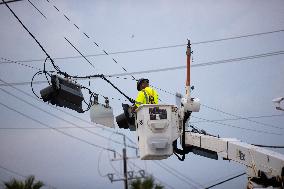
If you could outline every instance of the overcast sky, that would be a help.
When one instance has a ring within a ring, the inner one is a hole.
[[[192,41],[193,65],[214,61],[244,57],[284,50],[284,32],[276,32],[269,34],[209,43],[195,44],[199,42],[265,32],[284,30],[284,2],[280,0],[249,0],[192,1],[146,0],[142,1],[118,0],[76,0],[29,0],[42,12],[46,19],[27,1],[8,4],[40,42],[61,69],[73,75],[87,75],[99,73],[108,74],[125,73],[122,67],[131,72],[181,66],[186,64],[185,47],[188,38]],[[105,175],[109,173],[121,174],[115,178],[122,177],[122,161],[112,162],[113,154],[50,129],[34,129],[48,126],[58,128],[79,126],[87,128],[91,133],[81,129],[61,129],[61,131],[94,144],[122,152],[122,145],[114,143],[108,139],[122,141],[122,137],[111,132],[89,124],[89,112],[82,114],[63,108],[56,109],[35,99],[29,83],[38,69],[43,69],[43,60],[45,56],[41,49],[11,14],[5,5],[0,5],[0,57],[19,62],[32,67],[7,62],[0,58],[0,79],[9,83],[23,83],[13,86],[33,96],[28,96],[14,88],[1,84],[0,97],[0,165],[23,175],[34,175],[40,180],[59,189],[116,188],[123,188],[123,182],[111,183]],[[284,114],[276,110],[272,103],[272,98],[284,96],[284,68],[283,54],[260,58],[192,68],[192,83],[195,87],[192,96],[200,98],[202,105],[199,113],[194,113],[191,122],[197,127],[215,135],[237,138],[245,142],[269,145],[284,145],[283,133]],[[174,155],[161,163],[176,169],[186,177],[184,182],[152,161],[129,160],[129,170],[137,171],[143,169],[152,174],[167,188],[197,188],[208,186],[245,171],[245,167],[232,162],[211,160],[190,153],[182,163]],[[179,92],[184,93],[185,79],[185,68],[167,71],[133,75],[137,78],[145,77],[150,79],[151,84],[171,93]],[[110,102],[116,116],[122,112],[121,105],[125,98],[103,80],[93,79],[90,86],[93,91],[112,98]],[[78,52],[67,43],[64,37],[68,38],[84,55],[92,55],[101,54],[103,50],[110,52],[115,52],[178,45],[177,47],[135,52],[111,54],[107,56],[92,56],[87,58],[94,66],[93,68],[84,58],[55,59],[62,57],[79,56]],[[133,98],[137,95],[136,84],[128,75],[121,78],[112,78],[112,82]],[[215,188],[244,188],[247,182],[243,176]],[[228,125],[200,121],[197,117],[209,120],[229,119],[239,117],[271,116],[248,120],[234,120],[222,122]],[[162,103],[175,104],[175,96],[158,90]],[[20,177],[0,168],[0,180],[8,180],[12,177]],[[136,133],[116,128],[114,131],[123,132],[136,143]],[[48,84],[35,85],[35,92],[39,94],[39,90]],[[130,147],[127,154],[133,158],[136,154]],[[46,80],[42,75],[34,80],[39,81]],[[87,87],[89,80],[79,82]],[[46,113],[47,112],[59,116],[59,119]],[[47,69],[54,70],[49,63]],[[44,112],[34,107],[43,108]],[[284,150],[276,150],[283,154]],[[113,58],[119,63],[114,63]],[[14,98],[11,94],[21,99]],[[29,117],[22,116],[19,112]]]

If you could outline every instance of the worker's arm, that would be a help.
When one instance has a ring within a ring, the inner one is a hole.
[[[144,93],[141,91],[139,91],[137,95],[137,97],[135,101],[135,106],[134,104],[133,111],[135,111],[141,104],[145,104],[144,100],[145,101]]]

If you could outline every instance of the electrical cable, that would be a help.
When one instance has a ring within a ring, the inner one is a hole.
[[[108,139],[104,136],[100,134],[93,132],[83,127],[81,127],[73,122],[67,120],[55,114],[49,112],[44,109],[41,108],[36,106],[21,98],[9,92],[4,89],[0,88],[0,90],[1,90],[7,94],[14,97],[15,98],[35,108],[43,112],[44,112],[49,115],[65,122],[76,127],[94,135],[101,137],[108,140],[110,140],[115,143],[119,144],[123,144],[115,140],[108,138],[110,139]],[[136,149],[137,148],[129,145],[126,146],[133,148],[134,149]],[[57,127],[56,129],[58,129]]]
[[[10,8],[7,4],[5,4],[9,9],[12,13],[17,19],[26,30],[34,39],[42,49],[45,53],[47,56],[51,61],[55,69],[59,69],[56,71],[61,72],[58,67],[55,66],[53,61],[41,45],[37,40],[29,31],[20,20],[16,15]],[[108,80],[103,76],[104,81],[105,80],[109,83],[123,95],[132,103],[134,103],[132,99],[127,96],[123,93],[115,86]],[[259,57],[271,56],[271,54],[272,53],[267,54]],[[239,60],[234,60],[235,61],[237,61],[244,60],[243,56],[242,58],[237,59]],[[256,58],[260,56],[253,56],[255,57],[250,57],[250,59],[252,58]],[[208,64],[206,65],[212,65],[212,63]],[[221,63],[225,63],[223,62],[220,62],[217,64]],[[81,77],[76,77],[79,78],[83,78]],[[234,61],[233,60],[231,60],[229,61]],[[272,55],[276,55],[274,54],[272,54]],[[87,77],[90,78],[90,77],[91,76]],[[68,39],[67,41],[69,42]],[[106,51],[105,53],[107,54]],[[4,3],[4,0],[3,1]]]
[[[1,165],[0,164],[0,168],[8,172],[21,177],[26,178],[28,178],[26,176],[17,172],[7,168]]]
[[[36,119],[32,118],[32,117],[17,110],[13,108],[12,108],[5,104],[1,102],[0,101],[0,105],[1,105],[6,108],[19,114],[41,125],[52,129],[64,135],[79,141],[94,147],[107,150],[111,151],[115,151],[113,149],[109,149],[105,147],[95,144],[92,143],[88,141],[78,137],[71,135],[60,130],[51,126]]]
[[[90,65],[95,69],[96,69],[92,63],[77,49],[79,48],[77,48],[65,37],[63,38],[78,52]]]
[[[124,175],[118,171],[114,166],[111,161],[111,159],[109,153],[107,153],[107,156],[110,164],[112,168],[116,173],[117,175],[122,176]],[[109,142],[112,137],[112,135],[115,133],[111,133],[109,137],[108,136],[109,141],[108,139],[108,144],[107,145],[109,149],[110,147],[110,142]]]
[[[162,164],[174,172],[187,180],[188,180],[196,185],[198,185],[198,187],[204,188],[204,186],[196,181],[186,176],[182,173],[175,169],[171,167],[167,164],[162,161],[160,161],[158,162]]]
[[[4,2],[0,2],[0,5],[4,4],[8,3],[6,4],[11,3],[20,1],[24,1],[22,0],[13,0],[7,1],[1,0]]]
[[[120,65],[121,68],[126,72],[128,72],[123,66],[118,63],[118,61],[112,57],[111,58],[115,63]],[[82,32],[82,34],[89,39],[90,39],[90,35],[88,35],[84,32]],[[108,54],[107,51],[103,49],[102,50],[102,51],[104,54],[109,56],[109,52]],[[67,15],[63,13],[64,17],[69,21],[67,22],[71,22],[71,20],[66,16]],[[100,47],[97,42],[93,41],[93,43],[97,46],[95,47]],[[75,29],[79,29],[80,30],[78,26],[76,24],[72,24],[77,28]],[[54,8],[56,8],[58,12],[61,12],[58,8],[54,6]],[[132,79],[135,80],[136,80],[134,76],[131,75]],[[84,55],[83,57],[86,59],[86,58]],[[67,41],[69,42],[68,39]]]
[[[253,34],[243,35],[232,37],[217,39],[210,40],[204,41],[194,42],[190,43],[193,45],[197,45],[202,44],[211,43],[229,40],[234,39],[244,38],[248,37],[264,35],[275,33],[283,32],[284,31],[283,29],[279,29],[281,30],[278,30],[266,32],[257,33]],[[176,45],[172,45],[156,47],[152,47],[148,48],[131,50],[127,50],[112,52],[108,52],[108,55],[119,54],[133,53],[140,52],[150,51],[157,50],[173,48],[180,47],[186,47],[187,44],[178,44]],[[54,60],[70,59],[83,58],[80,56],[68,56],[64,57],[55,57]],[[33,59],[29,60],[18,60],[18,62],[32,62],[43,61],[43,59]],[[100,54],[96,54],[84,55],[87,57],[91,57],[102,56],[107,55],[104,53],[98,53]]]
[[[248,120],[249,121],[250,120],[252,122],[263,125],[272,127],[276,128],[280,129],[278,128],[282,129],[282,128],[275,126],[271,125],[258,122],[245,118],[238,116],[228,113],[224,112],[225,111],[218,110],[214,108],[212,108],[206,105],[202,105],[204,106],[211,109],[224,113],[238,118]],[[214,121],[206,120],[210,122],[214,122],[217,123]],[[103,79],[104,77],[106,81],[110,81],[108,80],[107,80],[104,76]],[[127,97],[124,93],[122,94]]]
[[[209,186],[213,184],[224,180],[228,178],[232,177],[236,175],[238,175],[244,172],[243,170],[241,171],[237,171],[239,172],[232,173],[228,175],[219,177],[216,179],[214,179],[208,182],[205,183],[207,184],[203,184]]]
[[[27,1],[41,14],[46,20],[47,18],[35,5],[29,0]]]
[[[1,165],[0,164],[0,168],[14,175],[24,178],[28,178],[28,176],[26,176],[20,173],[13,170],[7,168]],[[46,184],[44,185],[49,187],[50,188],[55,189],[57,188],[49,184]]]
[[[152,175],[154,179],[158,181],[162,184],[169,187],[169,188],[174,189],[176,188],[167,183],[163,181],[162,181],[156,177]],[[142,168],[138,166],[138,165],[129,160],[127,161],[132,164],[133,164],[133,166],[138,168],[138,169],[142,170]]]
[[[280,129],[278,128],[283,129],[280,127],[274,126],[269,124],[265,124],[260,122],[255,121],[242,117],[238,116],[228,113],[227,113],[223,111],[215,109],[217,108],[212,108],[206,105],[202,105],[204,106],[211,109],[224,113],[228,115],[230,115],[236,117],[240,119],[250,120],[252,122],[263,125],[272,127],[276,128]],[[216,123],[216,121],[206,120],[203,121],[214,122]]]
[[[18,62],[14,61],[1,57],[0,58],[0,59],[5,61],[7,62],[1,62],[0,64],[8,63],[11,64],[12,63],[27,67],[33,69],[40,70],[42,70],[36,67],[25,64]]]
[[[276,52],[265,53],[249,56],[243,57],[239,57],[230,59],[226,59],[214,61],[207,62],[191,65],[192,68],[199,67],[210,66],[219,64],[232,63],[236,61],[241,61],[259,58],[262,58],[271,56],[275,56],[284,54],[284,51],[274,51]],[[186,66],[176,66],[174,67],[163,68],[157,69],[153,69],[140,71],[124,73],[119,73],[104,75],[104,77],[118,77],[130,75],[135,75],[153,73],[160,72],[177,70],[186,68]],[[99,77],[99,75],[89,75],[91,76],[79,77],[75,77],[81,79],[86,79]],[[29,82],[19,82],[15,83],[10,83],[13,85],[26,85],[31,83]],[[38,82],[34,84],[41,84],[47,82],[45,81],[38,81]],[[168,91],[169,94],[174,95],[176,94],[169,92]],[[0,86],[4,86],[6,85],[0,84]]]
[[[65,76],[66,77],[73,77],[69,75],[65,72],[63,72],[58,68],[60,67],[56,66],[53,60],[43,47],[35,37],[27,28],[22,22],[11,8],[6,4],[4,0],[2,0],[5,4],[6,6],[18,21],[22,26],[36,42],[44,53],[45,53],[48,59],[50,59],[51,62],[54,68],[57,72],[57,73]],[[122,94],[127,97],[125,94],[116,87],[114,88],[119,91]],[[113,86],[115,86],[108,80],[106,80],[106,78],[103,79],[107,81],[107,82]],[[33,78],[38,74],[42,74],[41,73],[40,71],[36,73]],[[98,76],[98,75],[94,76],[91,77],[102,77],[102,75]],[[89,102],[89,107],[88,105],[87,111],[90,107],[90,103],[92,102]],[[72,78],[82,78],[80,77],[72,76],[74,77]],[[46,73],[45,69],[42,73]],[[36,95],[34,91],[32,88],[33,93]],[[129,100],[132,99],[128,97],[127,99]],[[90,92],[91,95],[94,94]],[[70,43],[66,38],[65,39]],[[87,88],[85,87],[85,89],[89,89]],[[91,98],[92,96],[90,96],[90,100]],[[130,101],[132,104],[133,102],[132,100],[132,102]],[[77,50],[74,46],[73,47]],[[31,85],[32,87],[32,82]]]
[[[284,134],[282,134],[271,132],[260,130],[245,128],[229,124],[222,123],[212,120],[205,119],[200,117],[197,117],[192,115],[192,117],[202,120],[213,123],[221,125],[230,127],[244,130],[249,131],[260,133],[275,135],[281,136]]]
[[[262,123],[257,121],[251,120],[251,119],[240,116],[226,112],[219,109],[208,106],[204,104],[201,104],[201,106],[205,107],[212,110],[222,113],[226,115],[228,115],[239,119],[243,119],[250,122],[255,123],[259,125],[262,125],[268,127],[279,129],[282,129],[280,130],[284,129],[284,128],[276,126],[270,124]]]
[[[180,180],[195,188],[204,188],[204,186],[203,186],[195,181],[194,181],[188,177],[187,177],[180,173],[176,170],[170,167],[166,164],[164,163],[163,165],[162,161],[151,161],[168,172],[173,175]]]
[[[15,13],[4,0],[2,0],[2,1],[10,11],[17,20],[22,26],[29,34],[35,41],[44,53],[45,53],[46,57],[48,57],[51,61],[51,62],[54,67],[56,71],[60,72],[60,70],[58,66],[55,66],[54,62],[53,60],[47,52],[40,43],[35,37],[28,29],[19,18]]]
[[[51,105],[48,106],[53,107],[51,108],[55,109],[64,113],[81,121],[93,126],[93,123],[90,122],[85,120],[80,117],[74,115],[68,112],[58,108]],[[32,98],[38,100],[36,101],[42,102],[42,101],[26,92],[20,89],[10,85],[7,85],[14,89]],[[117,134],[121,135],[122,134],[116,131],[112,131],[112,130],[105,127],[101,126],[97,124],[96,126],[104,130],[105,131],[106,131]],[[134,144],[136,144],[136,143],[132,141],[129,137],[125,136],[127,140]],[[0,78],[0,81],[7,84],[7,82],[6,82]],[[94,126],[93,128],[95,128]]]
[[[66,37],[63,38],[80,54],[91,66],[95,69],[94,65],[76,48]],[[119,91],[123,96],[125,96],[116,86],[115,89]],[[70,19],[64,14],[63,14],[66,19],[70,22]],[[87,38],[91,38],[84,32],[83,31],[84,36],[86,36]],[[117,65],[118,63],[113,57],[112,59]],[[120,65],[122,69],[126,72],[128,71],[123,67]],[[104,49],[103,51],[107,56],[108,54]],[[55,7],[57,11],[60,12],[58,8],[54,6],[54,9]],[[100,46],[95,42],[93,43],[95,43],[98,48]],[[132,79],[135,80],[135,78],[136,77],[132,76]],[[75,25],[77,29],[78,27],[78,26],[74,24],[74,27]],[[37,10],[39,9],[33,5]],[[126,96],[127,99],[129,100],[129,97]],[[132,103],[134,103],[134,101],[130,101]],[[110,81],[106,81],[109,83],[110,83]],[[114,85],[111,82],[112,86]]]
[[[284,116],[284,114],[276,114],[272,115],[266,115],[252,116],[248,117],[234,118],[218,119],[211,120],[207,121],[192,121],[189,123],[201,123],[215,121],[221,122],[230,121],[244,120],[249,119],[254,119],[267,118],[276,117],[280,117]]]
[[[103,150],[102,148],[99,154],[98,160],[97,167],[98,174],[102,177],[106,177],[107,175],[108,174],[103,175],[100,170],[100,165],[101,163],[100,164],[101,160],[102,153],[104,152],[104,148]]]
[[[220,185],[224,183],[237,178],[246,174],[245,172],[243,173],[242,173],[233,177],[229,178],[225,180],[215,184],[208,187],[205,188],[207,189],[212,188],[216,186]]]
[[[250,144],[252,145],[260,147],[271,148],[284,148],[284,146],[272,145],[268,145],[254,144]]]

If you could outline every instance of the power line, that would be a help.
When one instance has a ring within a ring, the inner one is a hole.
[[[95,69],[94,65],[77,49],[79,48],[77,48],[65,37],[63,38],[78,52],[90,65]]]
[[[75,136],[71,135],[60,130],[48,125],[48,124],[42,122],[36,119],[32,118],[32,117],[17,110],[13,108],[12,108],[5,104],[1,102],[0,101],[0,105],[1,105],[6,108],[19,114],[41,125],[52,129],[64,135],[79,141],[92,146],[97,148],[104,149],[109,151],[116,152],[112,149],[106,148],[102,146],[95,144],[92,143],[88,141]]]
[[[167,186],[172,189],[175,189],[175,187],[171,186],[172,185],[165,183],[167,182],[162,181],[156,177],[152,175],[154,177],[152,178],[156,178],[154,179],[158,181],[161,183],[166,186]],[[132,164],[132,166],[133,164],[135,168],[136,167],[141,170],[142,168],[136,164],[132,162],[129,160],[128,162]]]
[[[50,128],[46,128],[30,127],[0,127],[0,130],[50,130]],[[65,129],[63,130],[70,129],[76,129],[80,128],[79,129],[83,128],[96,129],[94,126],[82,127],[83,126],[78,127],[80,126],[77,127],[69,126],[64,126],[60,127],[55,127],[58,129]],[[120,144],[122,144],[121,142]]]
[[[12,13],[20,23],[33,38],[38,44],[45,53],[51,60],[53,62],[49,55],[47,53],[41,45],[33,35],[33,33],[32,35],[29,31],[20,20],[16,15],[10,8],[7,4],[6,5]],[[269,54],[259,56],[259,55],[251,57],[248,58],[247,56],[246,59],[250,59],[255,58],[263,57],[275,55],[275,53],[267,53]],[[235,60],[231,59],[230,61],[239,61],[244,60],[244,57],[242,57],[236,60],[235,58]],[[212,63],[207,63],[207,65],[212,65]],[[218,62],[218,64],[223,63],[225,62]],[[72,44],[71,45],[78,51]],[[104,79],[107,81],[108,81],[105,77]],[[66,38],[65,39],[70,43]],[[104,52],[107,54],[105,50]],[[213,63],[216,64],[216,63],[217,62]],[[80,54],[82,55],[81,52]],[[124,70],[126,71],[125,68]]]
[[[26,178],[28,178],[26,176],[17,172],[7,168],[1,165],[0,164],[0,168],[8,172],[21,177]]]
[[[28,178],[28,177],[20,173],[13,170],[7,168],[1,165],[0,164],[0,168],[14,175],[16,175],[23,178]],[[44,184],[47,186],[51,188],[55,189],[57,188],[53,186],[48,184],[49,185]]]
[[[8,3],[6,4],[11,3],[20,1],[24,1],[22,0],[13,0],[7,1],[1,0],[4,2],[0,2],[0,5],[4,4]]]
[[[90,122],[83,119],[68,112],[53,106],[49,104],[50,108],[51,106],[52,108],[62,112],[70,116],[80,120],[88,124],[93,126],[94,125]],[[42,101],[26,92],[13,86],[9,85],[8,86],[26,95],[27,96],[28,96],[40,102],[42,102]],[[101,128],[105,131],[106,131],[116,134],[123,135],[123,134],[118,132],[112,131],[108,129],[105,127],[101,126],[97,124],[96,126]],[[136,144],[136,143],[132,141],[129,137],[125,136],[131,143]],[[9,84],[6,82],[0,78],[0,81],[6,84]],[[77,128],[80,128],[80,126],[76,125]],[[94,127],[93,127],[91,128],[96,128]],[[47,129],[49,129],[48,127]],[[98,135],[99,137],[99,134]]]
[[[46,20],[47,18],[35,5],[29,0],[27,1],[41,14]]]
[[[211,109],[224,113],[228,115],[230,115],[236,117],[240,119],[244,119],[248,121],[256,123],[262,125],[276,128],[280,129],[284,129],[273,125],[263,123],[255,121],[245,118],[238,116],[228,113],[227,113],[223,111],[215,109],[217,108],[212,108],[208,106],[204,105],[202,106],[204,106]],[[269,56],[267,55],[271,56],[271,54],[272,54],[276,55],[273,53],[264,53],[266,54],[262,54],[260,57]],[[250,58],[255,57],[253,58],[260,56],[258,55],[253,55],[255,56],[250,56]],[[237,61],[242,60],[245,58],[243,57],[239,58],[236,58],[239,60]],[[220,64],[220,62],[224,63],[226,61],[222,60],[224,61],[218,61]],[[229,62],[232,62],[233,59],[229,59]],[[278,51],[281,52],[283,55],[284,51]],[[6,85],[4,84],[0,84],[0,86]],[[128,73],[124,73],[124,75],[126,74],[130,74]],[[207,66],[208,64],[209,63],[205,63]],[[210,122],[213,122],[209,120],[207,120]],[[212,62],[209,64],[212,65]],[[115,76],[114,73],[112,76]],[[108,75],[109,78],[111,75]],[[172,94],[173,96],[173,93],[169,93]],[[184,66],[183,66],[184,68],[186,67]],[[196,64],[199,65],[201,64]],[[192,65],[195,66],[197,65]],[[43,81],[38,81],[41,82]],[[204,62],[203,64],[204,66]],[[117,77],[117,74],[116,75]]]
[[[15,13],[9,6],[10,5],[6,4],[4,0],[2,0],[5,4],[6,6],[17,20],[21,25],[28,33],[34,40],[45,54],[47,57],[48,58],[50,59],[54,67],[57,71],[60,71],[58,67],[54,65],[54,61],[53,60],[47,52],[40,43],[35,37],[28,29],[19,18]]]
[[[281,30],[278,30],[266,32],[257,33],[245,35],[241,35],[233,37],[223,38],[210,40],[204,41],[194,42],[190,43],[193,45],[197,45],[202,44],[211,43],[229,40],[235,39],[246,38],[256,36],[265,35],[275,33],[283,32],[284,31],[283,29],[279,29]],[[137,52],[141,52],[157,50],[173,48],[180,47],[184,47],[188,44],[178,44],[174,45],[170,45],[166,46],[154,47],[140,49],[130,50],[126,50],[113,52],[109,52],[107,53],[108,55],[119,54],[133,53]],[[55,60],[70,59],[83,58],[80,56],[66,56],[64,57],[58,57],[52,58]],[[44,61],[44,59],[32,59],[28,60],[18,60],[18,62],[31,62]],[[104,56],[107,54],[105,53],[98,53],[100,54],[95,54],[85,55],[85,57],[91,57]]]
[[[267,134],[276,135],[282,136],[284,134],[282,134],[271,132],[260,130],[245,128],[229,124],[222,123],[212,120],[205,119],[203,118],[191,115],[192,117],[202,120],[213,123],[221,125],[230,127],[239,129],[244,130],[250,131],[254,132]]]
[[[243,172],[245,173],[242,173],[233,177],[229,178],[225,180],[215,184],[208,187],[206,187],[206,189],[213,188],[214,187],[222,184],[229,181],[244,175],[247,173]]]
[[[204,121],[190,121],[190,123],[201,123],[215,121],[221,122],[230,121],[244,120],[249,119],[255,119],[266,118],[277,117],[284,116],[284,114],[277,114],[275,115],[268,115],[252,116],[248,117],[234,118],[221,119],[217,119],[206,121],[202,120]]]
[[[240,119],[244,119],[248,121],[256,123],[262,125],[276,128],[280,129],[284,129],[282,128],[268,124],[266,124],[259,122],[255,121],[245,118],[238,116],[228,113],[227,113],[223,111],[215,109],[217,108],[212,108],[208,106],[204,105],[202,106],[204,106],[211,109],[224,113],[228,115],[230,115],[236,117]],[[215,122],[213,121],[207,120],[210,122]],[[4,84],[0,84],[0,86],[2,85]],[[270,54],[269,52],[268,54]],[[172,94],[171,92],[170,94]]]
[[[46,113],[51,116],[63,121],[78,128],[83,130],[94,135],[98,136],[116,143],[118,144],[122,144],[122,143],[112,139],[110,139],[102,135],[91,131],[84,127],[80,127],[80,126],[76,124],[61,117],[56,115],[56,114],[51,113],[41,108],[36,106],[21,98],[9,92],[4,89],[0,88],[0,90],[1,90],[7,94],[14,97],[15,98],[41,111]],[[128,144],[128,148],[129,147],[136,149],[136,147],[130,146]],[[48,128],[51,129],[55,129],[53,128]],[[55,128],[58,129],[60,128]]]
[[[260,147],[271,148],[284,148],[284,146],[280,146],[276,145],[278,146],[274,145],[266,145],[256,144],[252,144],[252,145]]]
[[[203,186],[192,179],[179,172],[175,169],[171,167],[165,163],[164,163],[161,161],[153,161],[153,163],[154,163],[162,168],[168,172],[173,175],[177,178],[190,185],[191,186],[193,186],[195,188],[204,188],[204,186]]]
[[[284,54],[284,51],[276,51],[274,52],[265,53],[249,56],[241,57],[229,59],[225,59],[221,60],[207,62],[196,64],[191,65],[192,68],[199,67],[211,66],[214,65],[231,63],[236,62],[241,62],[241,61],[254,59],[267,57],[280,55]],[[176,67],[172,67],[155,69],[146,70],[133,72],[123,73],[117,73],[113,74],[105,75],[105,77],[119,77],[129,75],[135,75],[153,73],[160,72],[177,70],[184,69],[187,67],[185,66],[174,66]],[[17,82],[13,83],[9,83],[12,85],[27,85],[31,83],[29,82]],[[45,81],[36,81],[38,82],[34,82],[34,84],[39,84],[47,82]],[[0,86],[7,86],[4,84],[0,84]],[[172,94],[174,93],[169,93]]]
[[[64,37],[66,41],[68,41],[69,44],[75,49],[76,49],[79,54],[93,66],[90,62],[76,47],[65,37]],[[121,65],[120,65],[117,60],[112,57],[111,56],[112,61],[116,63],[117,64],[119,64],[121,68],[126,72],[129,72]],[[67,16],[65,15],[67,14],[62,13],[65,18],[66,18],[69,24],[71,21],[69,17]],[[81,33],[88,39],[90,39],[90,35],[88,35],[84,32]],[[101,49],[104,54],[110,56],[108,52],[106,50],[102,49]],[[95,41],[92,42],[97,46],[95,47],[100,47],[96,41]],[[61,12],[55,5],[53,7],[58,11],[56,12]],[[72,24],[76,27],[76,29],[80,30],[80,29],[76,24]],[[135,80],[135,77],[131,75],[133,80]],[[40,12],[37,7],[33,6],[39,11]],[[46,18],[43,14],[42,15]],[[49,1],[48,2],[51,4]]]
[[[7,61],[4,63],[8,63],[11,64],[12,63],[27,67],[33,69],[40,70],[42,70],[36,67],[25,64],[18,62],[10,60],[6,58],[0,57],[0,59],[5,60],[3,61]],[[2,61],[0,64],[3,63]]]
[[[119,89],[103,75],[102,74],[100,75],[84,76],[85,77],[71,76],[69,75],[65,72],[61,72],[58,66],[56,66],[53,60],[46,51],[43,47],[30,31],[27,28],[18,17],[15,13],[8,5],[9,4],[5,4],[6,6],[14,16],[17,20],[22,26],[36,42],[41,49],[46,55],[47,56],[46,60],[49,58],[54,68],[58,73],[59,74],[63,74],[61,75],[68,76],[74,78],[91,78],[89,77],[95,78],[93,77],[98,78],[98,77],[104,80],[108,83],[114,88],[127,99],[132,103],[134,103],[134,100],[129,97]],[[70,43],[67,38],[65,38],[80,54],[84,57],[78,50],[77,48]],[[43,72],[37,72],[34,76],[40,73],[46,73],[45,68]],[[85,87],[85,89],[89,89],[87,88]],[[91,93],[90,89],[89,92]],[[2,0],[3,2],[5,1],[3,0]]]
[[[222,113],[226,115],[232,116],[239,119],[243,119],[250,122],[255,123],[259,125],[262,125],[268,127],[279,129],[282,129],[280,130],[284,129],[284,128],[276,126],[269,124],[264,123],[252,120],[251,119],[236,115],[226,112],[225,112],[221,110],[216,108],[210,107],[204,104],[201,104],[201,106],[205,107],[212,110]]]

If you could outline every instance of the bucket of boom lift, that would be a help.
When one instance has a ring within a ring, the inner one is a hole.
[[[172,143],[180,136],[178,128],[179,128],[179,112],[177,107],[172,105],[160,105],[149,104],[145,105],[141,105],[137,110],[137,114],[136,123],[137,128],[138,142],[140,153],[140,157],[144,160],[158,160],[167,158],[173,154],[173,148]]]

